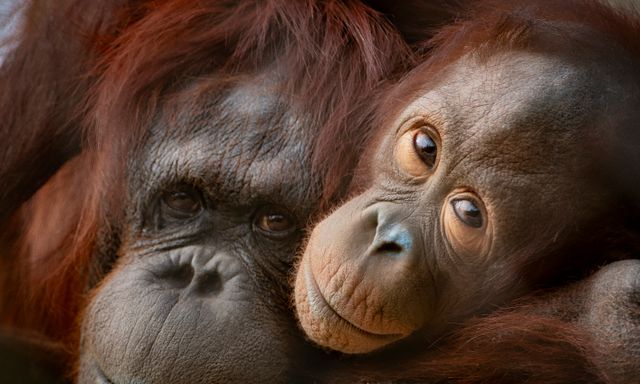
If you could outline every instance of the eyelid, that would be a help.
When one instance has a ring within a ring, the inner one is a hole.
[[[412,130],[418,129],[423,126],[432,126],[424,116],[420,115],[421,116],[413,116],[406,119],[398,125],[396,132],[396,136],[395,140],[396,142],[406,133]]]
[[[428,126],[440,133],[440,128],[444,126],[444,121],[441,117],[440,114],[434,111],[427,112],[422,109],[414,111],[415,112],[404,118],[401,122],[397,123],[396,135],[396,139],[403,135],[407,131],[420,126]]]

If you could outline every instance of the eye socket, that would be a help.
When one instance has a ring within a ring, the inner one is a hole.
[[[254,221],[254,227],[263,234],[273,237],[285,237],[291,235],[296,229],[296,225],[294,221],[285,210],[277,207],[267,207],[258,211],[258,213]]]
[[[203,204],[201,193],[195,188],[188,186],[179,186],[181,187],[164,192],[161,197],[162,206],[167,214],[175,218],[184,219],[192,217],[196,215],[202,210]]]
[[[473,200],[467,199],[456,199],[451,201],[452,206],[455,214],[460,221],[465,224],[469,226],[474,228],[478,228],[482,227],[483,221],[482,213]]]
[[[423,126],[416,129],[409,130],[400,137],[396,146],[395,153],[396,161],[400,169],[412,176],[417,177],[428,175],[436,167],[438,159],[438,154],[439,138],[435,130],[429,126]]]
[[[481,257],[487,253],[492,240],[492,233],[486,211],[481,199],[473,193],[464,191],[462,192],[455,192],[447,198],[447,203],[443,206],[442,221],[443,229],[448,241],[457,255],[468,257]]]

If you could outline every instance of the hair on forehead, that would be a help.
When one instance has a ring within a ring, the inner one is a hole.
[[[390,116],[395,116],[406,103],[423,92],[425,87],[436,83],[443,69],[469,53],[482,60],[496,53],[515,50],[545,52],[579,60],[599,55],[610,61],[624,63],[627,74],[640,79],[640,23],[640,14],[627,10],[614,8],[598,0],[488,0],[474,2],[460,15],[457,21],[442,28],[430,39],[421,43],[418,49],[422,56],[420,63],[399,82],[391,88],[379,102],[384,108],[378,107],[377,126],[387,126]]]
[[[323,174],[325,194],[330,195],[345,185],[345,177],[340,177],[354,160],[353,145],[357,145],[359,136],[351,134],[364,124],[369,114],[354,113],[368,102],[367,92],[374,88],[394,70],[410,60],[411,54],[406,44],[383,16],[358,2],[304,0],[300,1],[271,0],[241,2],[173,0],[165,2],[145,1],[123,13],[124,26],[120,34],[110,40],[108,36],[98,39],[99,46],[105,53],[97,71],[100,78],[89,107],[91,111],[87,132],[90,143],[104,152],[109,159],[124,159],[129,148],[142,142],[154,117],[172,92],[182,91],[194,80],[207,78],[222,86],[232,86],[237,79],[254,77],[275,67],[279,72],[278,89],[290,99],[289,107],[302,114],[306,123],[301,126],[316,142],[313,158],[314,169]]]
[[[564,1],[542,0],[488,0],[473,4],[469,9],[457,22],[443,28],[425,46],[433,49],[430,61],[437,61],[445,58],[449,61],[470,52],[478,52],[488,54],[502,50],[525,49],[544,49],[555,48],[566,49],[569,55],[577,49],[576,44],[590,48],[599,47],[598,42],[593,40],[593,36],[586,33],[587,28],[598,34],[603,39],[609,39],[625,49],[629,55],[637,59],[640,55],[640,41],[636,38],[640,28],[640,19],[637,13],[614,8],[597,0],[568,0]]]
[[[28,246],[16,250],[17,257],[31,268],[24,275],[24,286],[30,296],[16,305],[15,322],[34,324],[54,337],[68,337],[86,290],[98,281],[114,262],[120,245],[122,216],[128,200],[126,181],[127,164],[137,164],[130,155],[144,146],[154,120],[161,116],[166,102],[177,94],[182,98],[206,97],[194,83],[209,82],[222,89],[229,89],[240,82],[267,76],[275,67],[277,88],[289,103],[278,103],[278,108],[288,108],[305,122],[298,127],[314,148],[309,155],[313,164],[314,184],[300,188],[316,188],[323,194],[320,206],[346,190],[352,165],[356,162],[371,115],[363,112],[372,108],[370,101],[373,90],[414,57],[407,45],[384,17],[360,2],[332,0],[250,0],[241,2],[217,0],[142,0],[120,10],[117,27],[92,39],[94,51],[99,58],[90,75],[97,78],[85,106],[79,107],[78,115],[86,116],[84,153],[71,166],[73,170],[51,181],[54,186],[78,187],[82,196],[76,196],[63,215],[69,221],[52,240],[50,249],[33,257]],[[46,190],[37,198],[45,208],[48,197]],[[195,104],[190,102],[180,108],[188,109]]]

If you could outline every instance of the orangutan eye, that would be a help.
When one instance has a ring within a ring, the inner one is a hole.
[[[419,178],[432,174],[436,166],[438,157],[438,136],[434,128],[430,126],[421,126],[421,127],[407,131],[400,138],[397,143],[395,150],[395,157],[398,167],[404,172],[414,177]]]
[[[461,222],[469,226],[474,228],[478,228],[482,227],[483,223],[482,213],[474,201],[465,199],[459,199],[451,201],[453,208],[456,215]]]
[[[294,221],[284,210],[274,207],[268,207],[259,211],[254,222],[254,227],[258,229],[262,233],[268,236],[283,237],[290,235],[295,231],[296,227]]]
[[[487,254],[491,245],[493,233],[486,207],[478,195],[472,192],[463,190],[464,191],[456,191],[446,199],[450,202],[443,206],[443,224],[445,235],[457,255],[467,257],[480,257]]]
[[[422,160],[427,167],[432,168],[435,166],[437,151],[437,147],[436,143],[429,134],[429,133],[421,130],[416,133],[413,138],[413,143],[414,149],[418,155]]]
[[[203,206],[202,197],[198,190],[189,186],[182,186],[175,189],[167,191],[162,194],[161,199],[165,212],[169,215],[175,218],[184,219],[197,215],[201,211]]]

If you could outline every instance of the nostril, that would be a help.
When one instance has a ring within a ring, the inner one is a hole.
[[[409,256],[413,253],[412,248],[413,241],[411,233],[403,226],[393,223],[388,223],[377,226],[375,237],[369,249],[370,254],[374,254],[396,256]]]
[[[193,290],[196,294],[205,296],[218,293],[222,290],[223,286],[221,277],[218,272],[213,271],[209,271],[198,275],[195,280]]]
[[[167,269],[162,273],[161,273],[159,277],[170,286],[177,289],[182,289],[186,288],[190,284],[193,279],[195,273],[193,267],[189,264],[184,264]]]
[[[377,252],[380,253],[399,253],[403,250],[401,246],[394,242],[385,242],[378,246],[377,248]]]

